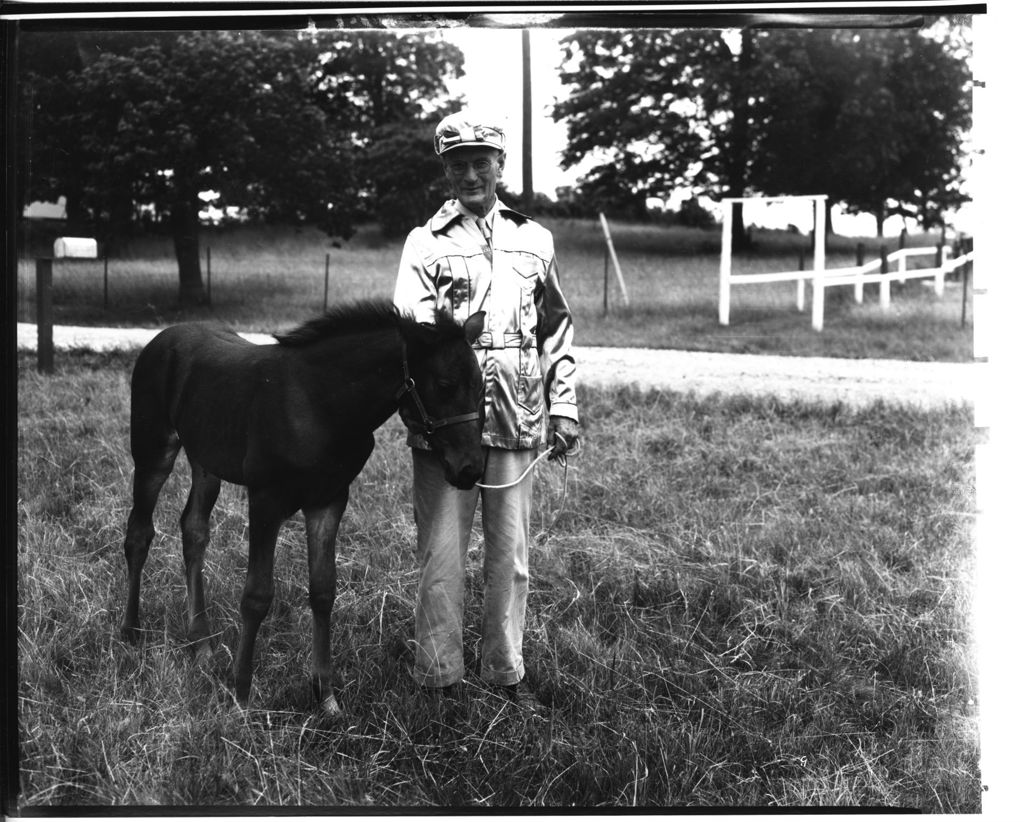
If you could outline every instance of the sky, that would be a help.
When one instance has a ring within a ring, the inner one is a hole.
[[[504,181],[512,191],[522,191],[522,32],[517,29],[462,28],[444,29],[443,37],[462,50],[465,58],[463,77],[449,82],[449,92],[464,96],[470,108],[499,122],[506,128],[508,149]],[[533,116],[533,189],[554,199],[557,186],[574,184],[598,160],[563,171],[560,167],[560,152],[566,141],[566,126],[553,121],[552,108],[555,102],[567,97],[567,89],[560,82],[558,75],[561,59],[560,40],[572,31],[565,29],[532,29],[530,33]],[[762,227],[784,229],[793,224],[805,233],[813,228],[813,210],[806,202],[798,204],[745,204],[745,220]],[[838,233],[851,236],[874,236],[876,228],[874,215],[845,215],[838,206],[833,208],[833,225]],[[885,236],[898,236],[905,223],[901,217],[890,217],[884,225]],[[972,232],[971,215],[965,210],[959,217],[956,229]],[[702,199],[702,204],[719,213],[712,201]],[[911,219],[905,224],[910,232],[917,228]],[[727,39],[734,33],[730,30],[722,30]]]
[[[513,190],[522,191],[522,32],[514,29],[451,28],[444,31],[444,38],[461,49],[465,57],[465,76],[449,82],[449,91],[454,95],[463,94],[471,109],[502,123],[505,128],[509,149],[506,160],[505,183]],[[557,186],[572,185],[585,169],[579,168],[567,172],[560,169],[560,150],[565,145],[566,131],[564,124],[556,124],[551,116],[554,101],[565,98],[566,93],[558,78],[558,68],[561,62],[558,41],[570,31],[558,29],[532,29],[530,33],[533,121],[533,189],[554,199]]]

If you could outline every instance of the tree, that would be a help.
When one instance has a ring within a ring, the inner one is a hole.
[[[35,108],[34,134],[55,136],[58,148],[74,142],[69,161],[59,164],[42,187],[67,187],[70,199],[97,222],[110,224],[117,212],[147,202],[169,220],[179,272],[181,302],[199,303],[205,300],[200,264],[199,231],[200,193],[209,189],[225,193],[230,201],[263,218],[317,222],[341,233],[347,229],[347,203],[355,201],[350,145],[332,130],[327,116],[314,100],[310,73],[317,54],[293,33],[191,32],[133,46],[125,51],[104,51],[81,68],[49,82],[38,80],[41,97],[63,104],[58,108]],[[66,87],[63,92],[51,91],[54,84]]]
[[[347,239],[355,219],[376,213],[388,231],[400,232],[425,219],[441,188],[440,170],[431,148],[431,128],[447,109],[439,108],[446,78],[462,72],[462,53],[432,33],[401,34],[383,31],[355,30],[323,32],[233,33],[85,32],[32,33],[23,39],[23,108],[34,137],[19,163],[22,198],[67,196],[69,222],[110,241],[126,234],[140,217],[140,206],[153,207],[158,221],[170,225],[179,262],[182,301],[203,300],[198,243],[199,191],[218,191],[224,202],[244,207],[253,219],[312,223]]]
[[[438,120],[458,106],[459,100],[449,100],[445,86],[446,78],[458,78],[463,72],[462,52],[433,33],[358,30],[342,32],[318,32],[311,36],[320,56],[316,98],[356,147],[355,171],[363,199],[386,235],[397,236],[425,221],[447,189],[432,144],[433,130]]]
[[[914,29],[784,32],[773,38],[772,49],[764,51],[763,73],[774,78],[757,105],[765,125],[752,159],[751,174],[765,193],[828,193],[832,199],[842,201],[851,213],[874,213],[879,235],[885,218],[895,213],[916,218],[925,228],[942,221],[942,214],[967,200],[960,187],[964,141],[971,125],[969,69],[958,45],[958,32],[947,30],[940,39]]]
[[[647,197],[667,198],[679,187],[690,187],[722,196],[742,196],[748,187],[746,150],[751,117],[746,108],[750,93],[749,52],[734,54],[718,30],[581,31],[562,40],[565,60],[561,80],[573,90],[567,99],[555,105],[554,118],[568,122],[568,142],[561,165],[567,169],[595,151],[609,159],[592,172],[587,182],[595,186],[601,177],[606,187],[611,169],[616,171],[617,183],[643,202]],[[744,232],[736,232],[737,241],[743,243]]]
[[[603,31],[575,33],[563,40],[566,67],[561,78],[574,92],[555,108],[555,118],[567,121],[569,144],[562,158],[566,169],[595,151],[612,159],[594,171],[607,177],[609,164],[615,168],[619,184],[645,196],[665,196],[678,187],[689,187],[713,195],[825,193],[854,211],[912,214],[927,224],[965,199],[958,189],[963,138],[970,124],[968,73],[958,30],[940,25],[924,31],[914,29],[872,30],[744,29],[731,50],[720,33],[691,30]]]

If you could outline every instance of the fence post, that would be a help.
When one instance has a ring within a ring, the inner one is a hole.
[[[604,250],[604,270],[603,293],[603,316],[607,316],[609,308],[608,290],[609,282],[609,258],[607,245]]]
[[[963,266],[963,290],[962,297],[961,320],[961,328],[965,327],[966,323],[967,300],[968,292],[968,282],[970,273],[969,262],[965,262]],[[963,245],[961,247],[963,250]]]
[[[820,332],[823,328],[824,309],[825,245],[826,202],[825,198],[816,198],[815,205],[814,272],[812,294],[812,328]]]
[[[722,241],[719,283],[719,325],[728,325],[730,309],[730,291],[732,236],[732,214],[733,210],[729,201],[723,201],[725,204],[722,229]]]
[[[207,304],[212,306],[212,286],[211,263],[211,251],[210,246],[208,246],[206,255],[207,283]]]
[[[599,217],[604,234],[608,253],[615,269],[624,303],[628,306],[629,300],[620,266],[615,252],[613,243],[609,228],[605,217],[603,213],[599,213]]]
[[[328,305],[329,272],[330,266],[330,253],[328,252],[325,257],[324,286],[323,309],[326,313]]]
[[[54,366],[53,323],[52,298],[52,258],[36,258],[36,265],[37,343],[37,368],[40,373],[52,374]]]
[[[796,280],[796,307],[799,312],[805,311],[805,279],[801,277]],[[805,271],[805,249],[801,247],[799,251],[798,265],[800,271]]]
[[[854,291],[855,301],[858,305],[863,303],[864,284],[863,281],[863,271],[858,271],[858,279],[854,286]],[[864,264],[864,246],[863,242],[858,242],[856,248],[856,265],[860,270]]]
[[[944,241],[940,244],[934,282],[934,292],[937,297],[942,297],[944,293],[944,288],[946,269],[947,251]]]
[[[890,280],[888,276],[889,271],[887,251],[886,247],[883,243],[879,248],[880,260],[880,272],[883,276],[879,283],[879,296],[881,309],[888,310],[890,306]]]
[[[105,253],[104,260],[104,298],[103,305],[105,310],[109,308],[108,291],[108,276],[109,258]]]
[[[896,245],[896,251],[899,252],[906,248],[906,228],[900,228],[899,233],[899,241]],[[896,264],[896,269],[902,274],[906,274],[906,257],[901,253]],[[899,283],[902,287],[906,282],[906,277],[900,276]]]

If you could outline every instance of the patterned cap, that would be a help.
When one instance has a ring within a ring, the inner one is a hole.
[[[435,151],[439,156],[452,149],[464,146],[483,146],[505,151],[505,135],[502,129],[491,125],[485,125],[469,111],[464,110],[445,117],[438,125],[435,132],[434,141]]]

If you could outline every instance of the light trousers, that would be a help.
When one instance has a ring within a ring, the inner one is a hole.
[[[421,573],[416,606],[414,680],[427,687],[443,687],[461,681],[465,672],[463,652],[463,614],[467,552],[477,503],[481,504],[484,594],[481,633],[480,674],[484,681],[502,685],[517,684],[524,676],[522,645],[529,581],[528,560],[532,473],[514,488],[458,490],[445,481],[441,462],[435,453],[413,447],[414,514],[417,526],[417,557]],[[500,485],[516,480],[536,456],[537,450],[510,450],[485,447],[483,484]]]

